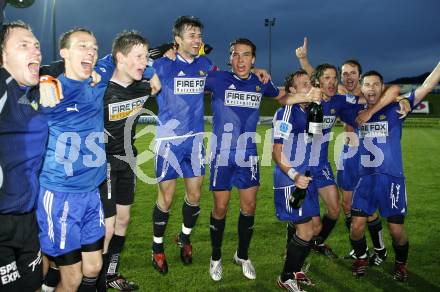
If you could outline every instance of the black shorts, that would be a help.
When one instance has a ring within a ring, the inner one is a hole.
[[[103,205],[105,219],[116,215],[116,204],[123,205],[133,205],[136,182],[136,176],[130,165],[124,161],[118,159],[111,155],[107,155],[107,179],[101,184],[100,189],[101,200]]]
[[[21,215],[0,215],[0,291],[35,291],[41,286],[43,278],[42,271],[42,257],[39,244],[37,220],[34,212]]]

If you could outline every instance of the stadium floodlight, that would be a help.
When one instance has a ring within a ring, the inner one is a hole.
[[[271,34],[272,28],[275,24],[276,17],[271,19],[267,18],[265,20],[265,26],[268,27],[269,27],[269,74],[271,74],[271,48],[272,44]]]

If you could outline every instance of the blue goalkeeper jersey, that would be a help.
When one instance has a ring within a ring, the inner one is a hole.
[[[279,109],[278,109],[274,116],[272,126],[273,144],[283,144],[283,154],[293,168],[300,173],[303,174],[309,169],[309,163],[312,141],[312,137],[308,135],[306,131],[307,127],[307,116],[305,110],[299,105],[287,105]],[[274,171],[274,188],[282,188],[294,185],[294,181],[291,179],[275,164]]]
[[[29,93],[29,88],[21,87],[16,82],[5,69],[1,68],[0,71],[0,214],[18,214],[30,212],[34,209],[39,190],[39,183],[38,178],[41,168],[47,140],[48,130],[46,118],[37,111],[38,105],[38,98],[33,98]]]
[[[106,177],[106,158],[104,144],[104,129],[103,98],[110,74],[107,70],[98,63],[97,67],[102,75],[101,82],[93,88],[90,84],[91,78],[84,81],[78,81],[67,78],[64,74],[57,76],[62,85],[64,98],[55,108],[42,108],[47,118],[49,126],[49,140],[40,180],[41,185],[48,189],[59,192],[78,193],[94,191]]]
[[[392,103],[374,114],[368,122],[359,127],[354,121],[358,112],[352,112],[347,122],[352,125],[359,137],[359,144],[360,162],[359,175],[364,176],[378,173],[390,175],[396,177],[404,177],[401,146],[402,128],[405,119],[399,119],[400,115],[396,111],[400,108],[399,103]],[[414,108],[414,100],[415,98],[414,91],[405,94],[409,100],[412,108]]]
[[[319,140],[314,139],[312,149],[312,155],[310,163],[311,166],[319,166],[324,165],[328,163],[328,153],[329,143],[331,139],[331,132],[338,116],[343,121],[347,120],[347,114],[350,114],[352,110],[356,110],[356,112],[361,108],[363,108],[363,105],[358,104],[359,97],[347,94],[345,95],[340,95],[338,94],[333,96],[327,101],[322,101],[323,110],[323,114],[324,114],[322,135]]]
[[[162,84],[162,88],[157,97],[158,109],[158,117],[157,138],[171,138],[179,136],[192,135],[204,132],[204,96],[205,82],[208,71],[212,70],[213,66],[210,60],[204,56],[197,57],[190,63],[177,53],[176,59],[172,60],[165,57],[159,59],[154,62],[153,66]]]
[[[206,81],[206,90],[212,92],[211,106],[213,114],[213,133],[216,138],[212,139],[212,151],[243,149],[256,149],[255,138],[256,127],[259,120],[261,102],[264,96],[273,97],[278,96],[279,90],[270,82],[264,85],[255,74],[250,74],[249,78],[244,80],[237,77],[234,73],[225,71],[213,71],[208,74]]]

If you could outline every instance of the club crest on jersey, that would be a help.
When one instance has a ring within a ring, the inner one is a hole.
[[[206,77],[194,78],[177,77],[175,78],[174,79],[174,94],[199,94],[204,92],[205,80]]]
[[[254,91],[259,92],[261,91],[261,88],[258,84],[256,87],[256,90]]]
[[[292,124],[289,123],[285,121],[281,121],[279,120],[275,122],[274,127],[274,138],[279,138],[288,139],[289,137],[289,135],[292,129]]]
[[[386,116],[384,115],[380,115],[379,118],[379,120],[385,120],[386,118]]]
[[[232,90],[227,90],[225,91],[225,95],[224,104],[227,106],[232,106],[250,108],[258,109],[260,105],[262,94],[260,93],[252,92],[248,92]]]

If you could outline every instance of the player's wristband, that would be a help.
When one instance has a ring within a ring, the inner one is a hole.
[[[294,182],[296,178],[299,174],[294,168],[290,168],[288,172],[287,171],[287,175],[289,176],[290,180],[291,178]]]

